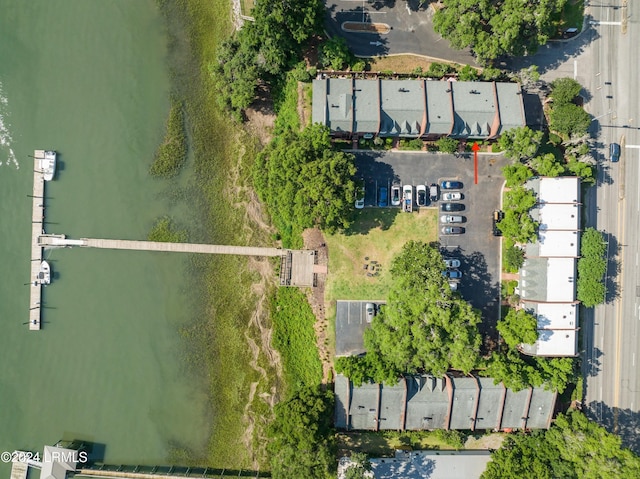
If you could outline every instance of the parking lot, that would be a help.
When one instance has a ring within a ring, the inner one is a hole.
[[[393,183],[416,185],[423,184],[427,186],[446,180],[455,180],[463,183],[463,188],[459,190],[463,195],[462,200],[457,202],[464,204],[464,210],[459,212],[441,212],[439,200],[427,208],[438,208],[438,221],[443,214],[464,216],[464,223],[452,225],[465,227],[464,235],[442,235],[442,224],[438,224],[439,238],[445,257],[460,258],[463,276],[458,292],[475,307],[482,310],[484,319],[497,319],[500,290],[499,259],[499,239],[492,234],[492,212],[499,208],[500,193],[503,182],[500,168],[510,162],[502,157],[491,155],[478,155],[478,184],[474,184],[474,167],[472,154],[458,158],[454,155],[420,152],[379,151],[355,152],[358,174],[365,180],[365,207],[377,207],[379,186],[390,188]],[[440,188],[440,197],[444,191]]]

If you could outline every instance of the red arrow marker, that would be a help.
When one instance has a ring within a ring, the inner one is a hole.
[[[472,148],[473,153],[474,151],[474,184],[478,184],[478,170],[477,153],[480,149],[479,145],[475,142],[474,141]]]

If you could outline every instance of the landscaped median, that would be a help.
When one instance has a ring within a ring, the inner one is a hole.
[[[351,32],[360,33],[369,33],[386,34],[390,32],[391,28],[390,26],[384,23],[380,23],[358,22],[348,21],[350,22],[344,22],[341,26],[342,30]]]

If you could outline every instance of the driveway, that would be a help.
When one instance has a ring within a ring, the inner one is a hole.
[[[428,1],[420,8],[418,0],[328,0],[325,2],[327,10],[326,29],[330,36],[340,35],[346,39],[351,49],[357,56],[368,57],[410,53],[427,56],[437,59],[452,61],[464,64],[476,64],[468,50],[456,50],[450,47],[449,41],[443,39],[433,30],[432,21],[433,12],[428,8]],[[391,30],[388,34],[356,33],[343,30],[342,25],[346,21],[355,22],[384,23],[390,26]]]
[[[442,224],[438,225],[439,239],[447,257],[460,258],[463,275],[459,290],[462,296],[482,312],[484,320],[483,333],[489,334],[493,332],[497,318],[500,292],[499,252],[500,240],[492,235],[492,212],[499,208],[500,196],[503,179],[500,169],[510,162],[502,157],[491,155],[478,155],[478,185],[474,184],[474,174],[473,155],[467,154],[460,158],[446,154],[419,152],[382,151],[354,152],[359,175],[364,178],[366,186],[366,207],[375,207],[380,186],[388,186],[394,182],[414,185],[423,184],[427,185],[449,179],[453,179],[463,182],[463,203],[466,209],[459,213],[465,217],[465,234],[446,236],[441,234]],[[429,208],[438,208],[438,217],[442,215],[438,201]]]

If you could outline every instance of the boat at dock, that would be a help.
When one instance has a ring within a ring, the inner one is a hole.
[[[43,174],[45,181],[51,181],[53,178],[56,170],[57,154],[55,151],[48,150],[44,152],[43,157],[39,159],[40,163],[40,168]]]
[[[42,285],[46,285],[50,284],[51,278],[51,273],[50,266],[46,260],[41,262],[40,268],[37,279],[37,283]]]

